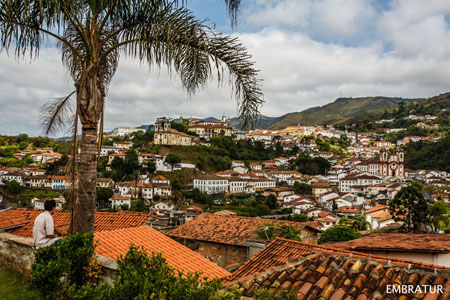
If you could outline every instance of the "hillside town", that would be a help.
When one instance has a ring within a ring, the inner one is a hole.
[[[450,300],[450,94],[448,90],[450,58],[450,1],[363,0],[193,1],[166,0],[100,1],[33,1],[1,0],[0,5],[0,245],[0,300],[32,299],[77,300]]]
[[[225,284],[243,280],[254,267],[263,272],[270,268],[279,267],[293,258],[310,257],[295,250],[284,249],[290,242],[310,253],[331,253],[339,255],[355,252],[364,257],[377,260],[379,255],[401,262],[406,259],[412,263],[450,270],[450,240],[447,236],[448,209],[443,212],[437,223],[421,220],[411,223],[408,215],[399,211],[405,206],[395,206],[399,193],[417,183],[422,187],[418,193],[428,207],[449,203],[450,173],[438,170],[412,170],[405,167],[404,144],[421,140],[437,142],[440,138],[408,136],[396,142],[383,140],[383,135],[370,132],[361,133],[339,130],[331,126],[290,126],[282,130],[259,129],[244,131],[234,128],[225,116],[221,120],[173,119],[161,117],[149,129],[133,128],[116,128],[103,138],[106,144],[99,151],[100,164],[97,182],[97,206],[95,231],[100,243],[99,254],[115,259],[106,245],[110,230],[124,230],[126,243],[138,243],[159,251],[170,261],[170,249],[149,243],[152,235],[159,235],[180,251],[193,251],[197,260],[207,260],[200,269],[182,265],[189,270],[207,272],[205,268],[210,264],[211,276],[222,276]],[[69,225],[66,197],[73,186],[77,188],[79,178],[64,174],[65,165],[58,165],[58,161],[75,158],[55,151],[50,147],[34,147],[30,145],[12,155],[17,160],[29,159],[27,167],[0,167],[0,213],[2,230],[18,236],[29,237],[33,221],[48,199],[55,199],[58,211],[54,227],[66,233]],[[234,143],[245,141],[274,153],[269,160],[232,160],[230,165],[214,172],[199,168],[195,160],[185,160],[170,151],[178,148],[203,147],[212,148],[217,139],[225,139]],[[130,174],[119,175],[128,180],[113,180],[118,165],[129,161],[134,156],[135,164]],[[287,250],[287,255],[258,267],[251,266],[260,258],[277,253]],[[133,141],[147,133],[152,133],[149,141],[136,147]],[[348,229],[355,236],[341,242],[342,228]],[[297,234],[287,239],[283,231],[290,227]],[[20,196],[15,190],[30,192],[27,197]],[[255,291],[246,286],[245,293],[250,295]],[[111,225],[102,225],[103,220],[110,220]],[[132,237],[136,235],[142,235],[139,240]],[[414,214],[412,206],[408,213]]]

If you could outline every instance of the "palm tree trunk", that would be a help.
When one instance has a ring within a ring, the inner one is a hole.
[[[93,125],[82,125],[82,136],[80,156],[79,181],[78,192],[74,207],[73,232],[93,232],[94,228],[94,220],[96,197],[97,158],[97,124]]]
[[[74,207],[73,217],[71,225],[71,232],[94,232],[94,218],[96,207],[96,188],[97,166],[97,147],[98,141],[97,132],[99,120],[104,107],[105,91],[103,83],[104,78],[101,73],[94,71],[77,85],[77,102],[79,109],[80,117],[80,121],[82,125],[82,133],[80,159],[78,191]]]

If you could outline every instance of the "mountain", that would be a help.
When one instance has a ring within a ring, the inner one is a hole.
[[[422,99],[395,98],[378,96],[376,97],[349,98],[337,98],[334,102],[321,106],[310,108],[301,112],[297,112],[288,114],[281,120],[269,126],[269,129],[282,129],[288,126],[294,126],[299,124],[304,125],[311,125],[332,124],[341,123],[349,119],[368,112],[391,107],[395,107],[402,103],[408,104],[413,101],[417,101]]]
[[[439,124],[438,128],[442,131],[447,131],[450,126],[450,92],[440,95],[418,100],[405,105],[401,105],[395,108],[387,108],[374,111],[368,112],[346,120],[343,124],[355,126],[356,130],[374,130],[378,128],[407,128],[425,120],[427,124],[431,126]],[[394,120],[389,122],[384,122],[376,123],[380,120]],[[427,119],[427,116],[433,116],[433,119]],[[415,116],[414,118],[410,118],[411,114]]]
[[[261,115],[261,117],[259,121],[257,122],[256,127],[257,128],[262,129],[266,129],[270,127],[272,125],[280,121],[288,116],[290,114],[285,114],[285,115],[278,117],[271,117],[263,115]],[[231,125],[237,128],[240,128],[239,123],[239,121],[237,117],[235,117],[230,119],[231,123]]]

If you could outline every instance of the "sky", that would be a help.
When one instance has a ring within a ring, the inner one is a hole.
[[[237,37],[251,55],[261,79],[265,102],[261,110],[262,114],[269,116],[277,116],[329,103],[340,97],[389,96],[416,98],[433,96],[450,91],[450,1],[444,0],[242,0],[237,27],[232,27],[223,0],[189,0],[187,6],[195,16],[216,30]],[[106,98],[105,127],[108,131],[120,126],[136,126],[153,123],[157,117],[214,117],[219,118],[223,115],[233,117],[237,115],[237,104],[229,85],[220,85],[213,79],[193,95],[188,96],[176,74],[168,75],[166,69],[152,70],[129,57],[121,57],[119,67],[112,81]],[[13,53],[0,52],[0,134],[14,135],[24,133],[35,136],[44,134],[39,119],[41,106],[53,98],[64,96],[73,91],[73,82],[62,65],[60,51],[50,45],[41,50],[38,59],[16,59]],[[63,136],[66,132],[60,132],[56,136]]]

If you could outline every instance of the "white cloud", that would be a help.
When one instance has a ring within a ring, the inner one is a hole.
[[[285,0],[281,1],[273,0],[257,0],[249,4],[244,14],[245,24],[251,26],[259,26],[280,28],[287,27],[291,29],[304,31],[309,33],[313,36],[323,39],[340,40],[345,40],[354,38],[361,35],[376,15],[370,0]]]
[[[266,103],[262,109],[263,115],[276,116],[327,103],[340,96],[353,97],[376,95],[414,97],[428,97],[448,91],[450,79],[450,44],[449,28],[446,18],[450,12],[450,1],[394,0],[385,11],[375,10],[374,0],[278,0],[254,0],[243,10],[240,19],[248,23],[240,25],[238,36],[253,56],[262,79]],[[219,88],[214,80],[190,98],[183,89],[177,76],[169,77],[165,69],[149,72],[147,67],[130,58],[122,57],[117,73],[112,81],[107,97],[105,127],[108,131],[117,126],[134,126],[153,123],[156,118],[162,116],[172,116],[220,117],[223,113],[232,117],[238,113],[230,86],[225,85]],[[40,57],[31,63],[22,60],[19,64],[3,52],[0,56],[0,134],[17,134],[23,132],[35,135],[42,133],[38,124],[39,108],[49,99],[65,95],[73,89],[70,78],[63,70],[58,49],[47,48],[42,51]]]

